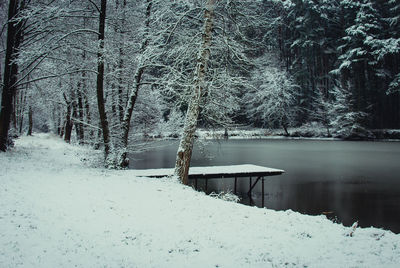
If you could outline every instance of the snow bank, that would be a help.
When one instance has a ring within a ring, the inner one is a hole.
[[[88,167],[80,158],[89,151],[63,143],[59,138],[48,135],[37,135],[33,137],[24,137],[16,141],[16,147],[9,152],[0,154],[0,162],[2,169],[0,176],[0,267],[283,267],[397,267],[400,256],[400,236],[388,231],[372,228],[357,228],[351,238],[351,229],[331,222],[322,216],[309,216],[289,211],[276,211],[246,206],[213,198],[184,186],[171,179],[154,179],[132,177],[133,171],[115,171]]]

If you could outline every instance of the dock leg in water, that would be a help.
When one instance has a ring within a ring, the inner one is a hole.
[[[248,195],[251,196],[251,193],[253,189],[257,184],[258,182],[262,177],[260,175],[258,178],[257,176],[256,182],[255,180],[254,184],[250,185],[250,188],[248,192]]]
[[[264,207],[264,176],[262,179],[262,207]]]
[[[235,177],[234,186],[234,194],[237,194],[237,177]]]
[[[248,196],[251,196],[251,192],[252,182],[252,177],[249,177],[249,187]]]

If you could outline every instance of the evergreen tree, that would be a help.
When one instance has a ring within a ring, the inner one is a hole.
[[[329,114],[330,122],[330,126],[332,127],[336,137],[347,139],[359,139],[368,138],[372,136],[368,130],[364,126],[364,122],[368,114],[362,111],[358,111],[355,109],[354,100],[352,91],[343,87],[334,87],[331,93],[334,97],[334,99],[331,103],[328,110]]]

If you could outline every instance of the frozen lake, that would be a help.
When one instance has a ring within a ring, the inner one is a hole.
[[[358,219],[360,226],[365,227],[373,226],[389,229],[396,233],[400,233],[400,142],[361,142],[339,141],[291,140],[222,140],[220,141],[209,141],[203,146],[196,146],[192,161],[192,166],[201,166],[243,164],[249,163],[274,168],[283,169],[287,172],[281,176],[266,177],[265,186],[265,206],[272,209],[281,210],[291,209],[303,213],[312,215],[325,214],[330,218],[349,226]],[[174,166],[177,147],[177,142],[160,142],[157,147],[147,152],[131,155],[131,168],[169,168]],[[224,190],[233,189],[233,178],[217,181],[209,182],[209,190]],[[261,206],[261,190],[259,182],[258,188],[254,191],[253,200],[248,199],[246,194],[242,195],[242,203]],[[242,179],[237,191],[247,193],[249,186],[249,179]]]

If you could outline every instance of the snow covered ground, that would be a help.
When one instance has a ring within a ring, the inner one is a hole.
[[[329,221],[323,216],[309,216],[289,211],[276,211],[246,206],[213,198],[184,186],[172,179],[133,178],[132,171],[118,171],[92,167],[89,161],[82,161],[90,151],[70,145],[51,135],[38,134],[33,137],[24,137],[16,141],[16,147],[7,153],[0,153],[0,267],[399,267],[400,253],[400,236],[388,231],[372,228],[357,228],[351,237],[352,229]]]

